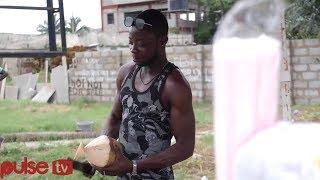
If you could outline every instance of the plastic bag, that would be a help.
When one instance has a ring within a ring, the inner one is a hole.
[[[230,11],[223,20],[215,36],[213,49],[214,65],[214,82],[215,132],[215,147],[217,180],[231,180],[235,179],[235,157],[239,148],[256,134],[266,128],[274,125],[277,119],[277,114],[279,94],[279,78],[281,55],[281,24],[283,5],[280,0],[247,0],[243,1],[239,1]]]

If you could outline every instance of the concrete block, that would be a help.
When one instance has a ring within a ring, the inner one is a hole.
[[[75,54],[75,58],[79,59],[78,58],[80,59],[84,57],[84,52],[76,52]]]
[[[292,80],[298,80],[298,73],[293,72],[292,75]]]
[[[304,40],[304,43],[305,45],[310,47],[311,46],[319,46],[320,44],[320,40],[318,39],[306,39],[308,40]]]
[[[314,57],[310,57],[306,56],[308,57],[299,57],[300,63],[301,64],[310,64],[315,63],[315,58]]]
[[[313,98],[310,100],[310,104],[314,104],[312,105],[316,104],[320,104],[320,98]]]
[[[298,64],[299,62],[299,57],[293,57],[292,56],[291,61],[293,64]]]
[[[294,48],[299,47],[303,47],[304,45],[304,40],[300,39],[301,40],[292,40],[292,43],[293,47],[296,47]]]
[[[308,98],[295,98],[294,100],[297,105],[308,105],[309,103],[309,102]]]
[[[66,72],[66,67],[62,66],[58,66],[58,67],[52,69],[51,78],[51,82],[53,86],[53,87],[56,91],[56,99],[58,103],[68,103],[70,102],[69,97],[69,86],[68,75]]]
[[[203,45],[205,51],[210,51],[211,53],[212,49],[213,49],[211,45]]]
[[[174,50],[176,54],[184,54],[185,52],[185,48],[183,47],[174,47]]]
[[[48,102],[55,92],[55,89],[53,87],[46,85],[48,86],[44,86],[35,97],[33,97],[32,101],[35,102],[40,102],[44,103]]]
[[[197,53],[195,57],[197,60],[201,60],[203,58],[202,53]]]
[[[211,68],[213,65],[213,61],[209,60],[205,60],[204,62],[204,66],[208,68],[213,69]]]
[[[310,64],[309,67],[311,71],[315,71],[319,72],[320,70],[320,64]]]
[[[293,55],[296,56],[304,56],[308,55],[308,49],[306,48],[297,48],[293,50]]]
[[[303,79],[308,80],[316,79],[317,77],[317,73],[315,72],[305,72],[302,74],[303,78]]]
[[[196,82],[195,87],[197,90],[202,90],[202,86],[201,83],[197,83]]]
[[[25,95],[30,88],[35,90],[39,74],[35,74],[29,73],[27,74],[25,74],[18,76],[13,77],[13,84],[19,88],[18,100],[19,99],[24,99],[25,97]]]
[[[303,90],[294,90],[294,96],[303,96],[304,93]]]
[[[307,88],[308,84],[307,81],[294,81],[293,85],[294,83],[294,88]]]
[[[109,102],[109,98],[105,96],[102,96],[101,99],[102,102]]]
[[[103,65],[101,64],[95,64],[94,67],[95,70],[102,70],[103,69]]]
[[[167,46],[166,51],[167,54],[172,53],[174,52],[173,47],[168,47]]]
[[[109,89],[109,83],[102,83],[102,89]]]
[[[110,56],[116,57],[117,56],[121,56],[122,54],[122,52],[118,50],[111,50],[110,52]]]
[[[110,53],[109,52],[111,51],[107,50],[105,51],[101,51],[101,57],[108,57]]]
[[[13,100],[17,100],[18,98],[18,96],[19,88],[15,86],[6,86],[5,89],[5,99]]]
[[[91,58],[92,56],[92,52],[88,51],[86,51],[85,53],[84,51],[84,56],[82,57],[87,58]]]
[[[320,55],[320,48],[309,48],[309,55],[316,56]]]
[[[305,96],[318,96],[319,94],[318,90],[305,90]]]
[[[298,72],[305,71],[307,70],[308,66],[304,64],[302,65],[294,65],[293,67],[294,71]]]
[[[112,83],[111,85],[110,83],[110,88],[112,89],[116,89],[117,88],[116,83]]]
[[[101,51],[93,51],[92,53],[92,57],[95,58],[100,58],[101,56]]]
[[[309,88],[320,88],[320,80],[318,81],[310,81],[309,84]]]

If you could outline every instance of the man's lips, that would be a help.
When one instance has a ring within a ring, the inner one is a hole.
[[[133,59],[138,60],[140,60],[142,58],[138,56],[133,56],[132,55]]]

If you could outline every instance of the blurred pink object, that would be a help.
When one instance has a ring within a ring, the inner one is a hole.
[[[215,122],[215,151],[217,167],[217,180],[234,180],[235,167],[234,166],[235,155],[240,146],[260,131],[267,127],[274,125],[277,119],[277,114],[279,94],[279,78],[281,54],[281,43],[275,39],[265,35],[262,35],[256,38],[222,38],[215,42],[213,51],[214,59],[214,85],[215,89],[214,94],[215,114],[214,112]]]

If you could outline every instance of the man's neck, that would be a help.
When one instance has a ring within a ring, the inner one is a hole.
[[[166,56],[161,56],[156,59],[150,64],[146,66],[143,66],[141,70],[142,70],[142,72],[147,74],[154,75],[159,73],[162,69],[164,65],[168,62],[166,58]]]

